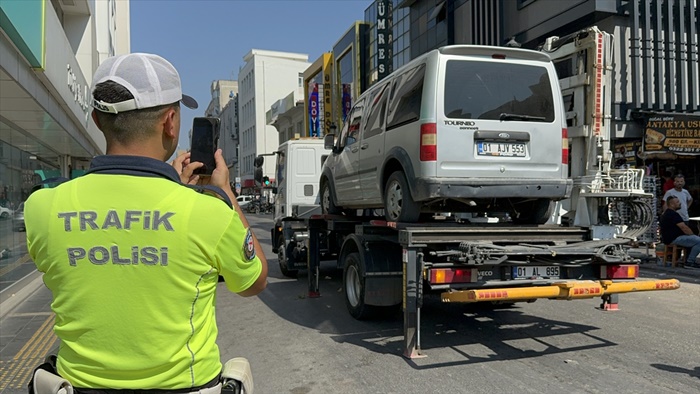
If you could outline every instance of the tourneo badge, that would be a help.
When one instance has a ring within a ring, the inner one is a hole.
[[[243,247],[243,251],[245,256],[248,260],[251,260],[255,258],[255,250],[254,246],[253,235],[250,229],[247,229],[247,231]]]

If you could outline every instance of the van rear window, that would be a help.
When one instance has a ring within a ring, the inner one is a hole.
[[[392,92],[390,96],[390,100],[388,112],[386,129],[389,130],[418,120],[420,116],[422,96],[425,73],[425,65],[423,64],[411,69],[396,77]]]
[[[448,60],[446,66],[446,72],[444,80],[444,113],[447,118],[499,120],[502,113],[535,117],[536,121],[554,122],[554,103],[552,90],[547,69],[543,67],[509,63],[455,60]]]

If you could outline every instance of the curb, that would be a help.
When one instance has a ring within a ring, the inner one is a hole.
[[[645,264],[640,264],[640,271],[650,273],[664,275],[670,277],[676,276],[694,280],[700,281],[700,269],[696,268],[670,267],[665,267],[657,265],[654,263],[647,263]]]
[[[5,289],[0,294],[0,319],[3,318],[17,306],[32,295],[44,285],[43,280],[43,274],[37,270],[25,276]]]

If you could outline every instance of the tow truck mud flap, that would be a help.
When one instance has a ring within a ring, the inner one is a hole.
[[[391,306],[400,304],[403,298],[402,294],[403,290],[402,279],[403,274],[400,249],[393,243],[380,242],[369,240],[365,237],[358,237],[355,238],[360,251],[365,280],[365,288],[364,301],[367,305],[380,306]]]
[[[452,291],[441,293],[442,302],[453,302],[470,303],[488,301],[522,301],[542,298],[564,300],[593,298],[613,294],[644,291],[669,290],[675,290],[681,286],[677,279],[655,280],[640,279],[635,281],[623,282],[615,282],[607,280],[595,281],[567,281],[544,286],[518,287]]]
[[[391,306],[400,304],[402,300],[402,290],[403,290],[400,272],[395,275],[388,276],[390,275],[375,276],[374,273],[367,273],[365,277],[365,293],[364,297],[366,305],[383,306]]]

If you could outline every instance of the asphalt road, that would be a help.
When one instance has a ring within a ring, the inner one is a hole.
[[[542,300],[505,309],[494,310],[427,300],[422,312],[421,343],[425,358],[407,359],[403,357],[403,324],[400,312],[375,321],[356,321],[346,312],[341,287],[340,273],[329,262],[322,266],[319,298],[308,298],[305,271],[296,280],[282,276],[270,247],[269,236],[272,215],[251,215],[247,216],[265,249],[270,269],[268,288],[258,297],[244,298],[228,292],[221,282],[217,302],[217,315],[222,361],[242,355],[251,361],[256,394],[407,393],[697,393],[700,386],[700,274],[686,275],[681,268],[668,271],[642,267],[643,276],[676,277],[682,281],[680,290],[624,294],[620,296],[620,311],[604,312],[596,309],[601,300],[554,301]],[[38,290],[1,320],[0,385],[8,393],[21,393],[31,369],[48,352],[55,352],[58,344],[49,329],[53,318],[49,310],[50,294],[40,283]]]

